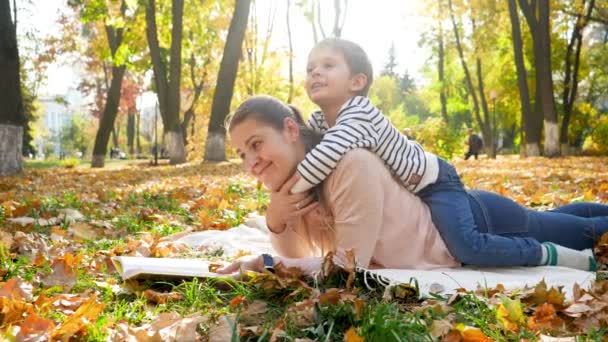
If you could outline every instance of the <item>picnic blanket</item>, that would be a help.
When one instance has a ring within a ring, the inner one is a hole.
[[[409,283],[412,278],[416,279],[422,294],[426,294],[442,289],[442,293],[452,293],[459,288],[474,290],[479,287],[490,289],[501,283],[506,289],[522,288],[526,286],[534,286],[544,279],[548,286],[563,286],[567,297],[571,297],[574,284],[577,283],[586,289],[595,279],[594,273],[562,267],[550,266],[542,266],[540,267],[479,268],[470,267],[433,269],[432,270],[398,269],[381,269],[368,271],[387,278],[394,282]],[[264,217],[255,215],[239,226],[223,231],[213,230],[198,232],[186,235],[177,240],[188,245],[193,248],[221,248],[225,256],[233,256],[246,251],[256,254],[266,253],[275,254],[271,246],[269,234]]]

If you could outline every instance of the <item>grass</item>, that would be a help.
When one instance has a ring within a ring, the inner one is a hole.
[[[129,289],[131,293],[117,292],[120,280],[109,264],[104,263],[109,256],[127,253],[129,243],[140,240],[144,236],[167,236],[186,229],[201,230],[213,228],[223,229],[241,224],[248,214],[255,210],[263,213],[268,202],[268,192],[252,180],[241,176],[228,165],[223,168],[196,163],[183,167],[134,168],[84,171],[77,169],[89,166],[83,161],[72,170],[52,170],[53,166],[66,169],[57,162],[37,163],[28,161],[28,168],[38,168],[12,184],[0,184],[0,189],[10,190],[0,193],[1,202],[14,201],[25,210],[23,216],[38,218],[62,217],[61,209],[75,208],[85,216],[84,222],[96,227],[100,236],[92,240],[72,241],[67,234],[65,240],[56,243],[50,240],[50,229],[60,230],[69,235],[71,224],[65,220],[53,227],[32,226],[23,228],[10,224],[11,209],[0,204],[0,228],[10,233],[22,229],[24,233],[37,232],[52,249],[48,250],[47,260],[34,264],[28,255],[16,249],[0,248],[0,266],[3,282],[17,276],[34,286],[34,297],[44,293],[48,298],[67,292],[60,286],[44,289],[39,282],[40,277],[51,273],[50,261],[62,253],[80,254],[84,257],[77,270],[77,281],[68,293],[85,297],[94,293],[105,306],[100,316],[73,340],[106,341],[119,322],[125,322],[134,327],[151,322],[162,312],[173,312],[183,316],[194,313],[209,315],[210,321],[196,328],[204,334],[219,316],[227,314],[242,327],[253,323],[259,326],[259,332],[233,336],[233,341],[268,341],[277,327],[284,331],[284,341],[306,338],[318,341],[339,341],[350,328],[368,341],[432,341],[431,328],[433,321],[446,319],[453,323],[478,328],[487,336],[498,341],[538,340],[538,335],[522,327],[516,332],[503,330],[496,316],[497,303],[473,293],[463,293],[449,305],[449,312],[437,308],[447,306],[447,299],[442,297],[432,299],[436,304],[422,304],[416,297],[416,284],[393,291],[394,300],[383,299],[383,288],[372,291],[366,289],[362,277],[357,276],[354,283],[355,297],[364,301],[364,307],[359,307],[351,300],[321,304],[318,300],[310,306],[310,321],[302,321],[303,311],[297,311],[294,307],[333,288],[344,289],[347,278],[346,272],[339,272],[317,284],[309,279],[307,284],[316,289],[312,292],[298,287],[206,279],[193,279],[182,281],[144,281],[122,284],[122,290]],[[480,164],[466,163],[465,173],[469,183],[480,177],[485,177],[481,184],[512,183],[503,191],[525,191],[511,196],[525,203],[547,203],[553,200],[559,179],[552,176],[545,179],[546,169],[538,171],[532,183],[506,176],[479,172]],[[155,305],[146,299],[144,290],[178,293],[183,299]],[[581,198],[600,186],[589,181],[583,185],[565,184],[571,186],[558,194],[572,194],[572,198]],[[577,341],[604,341],[608,335],[607,328],[594,328],[580,335]],[[246,308],[256,300],[267,303],[267,311],[255,317],[247,317]],[[577,177],[603,182],[604,162],[588,161],[595,166],[590,175]],[[65,314],[53,309],[45,311],[44,317],[51,318],[57,326],[68,318]],[[137,161],[107,160],[119,168]],[[519,169],[518,167],[487,167],[494,172]],[[210,258],[225,258],[219,249],[216,255],[205,255]],[[546,191],[531,187],[542,183]],[[234,305],[235,298],[243,298],[243,303]],[[567,172],[577,170],[572,165]],[[97,262],[96,270],[90,266]]]
[[[86,160],[73,158],[61,159],[50,159],[40,160],[24,159],[24,167],[27,169],[40,169],[63,168],[87,168],[91,167],[91,160]],[[105,161],[105,168],[119,168],[124,166],[142,164],[148,164],[149,160],[140,160],[126,159],[122,160],[118,159],[111,159],[107,158]]]

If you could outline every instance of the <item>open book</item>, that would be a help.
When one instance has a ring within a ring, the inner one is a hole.
[[[154,278],[177,277],[183,277],[187,278],[191,277],[210,278],[224,277],[226,276],[209,271],[210,262],[205,260],[199,259],[165,258],[132,257],[128,256],[118,256],[111,259],[113,263],[123,280],[134,278]]]

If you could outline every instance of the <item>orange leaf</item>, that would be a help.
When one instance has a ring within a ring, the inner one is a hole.
[[[357,334],[357,333],[354,327],[351,326],[346,332],[344,336],[344,342],[364,342],[365,340],[364,338]]]
[[[155,291],[151,289],[147,289],[144,293],[144,295],[148,302],[156,304],[164,304],[170,301],[180,301],[184,299],[183,295],[176,292],[163,293]]]
[[[48,319],[43,318],[39,316],[35,313],[31,313],[27,315],[24,321],[20,326],[20,330],[16,337],[20,341],[49,340],[51,331],[55,328],[54,322]]]
[[[240,305],[245,302],[246,302],[246,298],[244,296],[240,295],[238,295],[229,302],[230,307],[233,308],[234,308]]]
[[[328,289],[327,291],[319,296],[319,303],[322,305],[326,305],[330,304],[332,305],[336,305],[339,303],[340,299],[340,294],[338,290],[336,289]]]
[[[528,328],[534,331],[538,331],[542,329],[557,328],[561,327],[564,323],[562,319],[558,317],[555,309],[552,304],[546,303],[536,308],[536,309],[532,316],[528,318],[527,323]]]

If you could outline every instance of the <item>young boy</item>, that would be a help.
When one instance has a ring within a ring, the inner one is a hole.
[[[306,90],[311,100],[320,107],[320,111],[314,112],[308,121],[313,129],[324,134],[322,141],[308,153],[297,169],[300,178],[291,190],[292,194],[303,192],[321,183],[334,169],[341,157],[354,148],[366,148],[377,154],[407,189],[416,194],[429,206],[433,221],[452,254],[464,264],[499,266],[506,261],[501,256],[501,250],[513,245],[511,240],[517,238],[523,251],[529,243],[526,238],[501,236],[481,233],[476,228],[468,197],[455,168],[443,159],[423,150],[419,144],[402,135],[382,113],[366,97],[373,78],[371,63],[362,48],[353,42],[335,38],[320,41],[309,54],[307,69]],[[540,264],[554,264],[592,270],[595,266],[595,260],[586,253],[551,244],[542,248]],[[300,206],[296,204],[294,209],[299,210]]]

